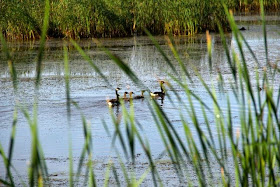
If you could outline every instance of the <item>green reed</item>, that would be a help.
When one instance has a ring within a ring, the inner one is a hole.
[[[278,11],[279,7],[279,0],[262,0],[264,1],[256,0],[238,0],[235,5],[235,8],[241,11],[247,12],[258,11],[262,8],[265,8],[267,10],[274,11]]]
[[[167,87],[171,90],[174,86],[178,86],[183,90],[183,94],[187,97],[187,101],[183,100],[181,95],[176,91],[172,91],[178,101],[183,104],[180,110],[180,117],[185,137],[179,136],[178,132],[174,127],[169,117],[155,100],[146,100],[163,145],[163,155],[167,155],[181,184],[187,182],[191,187],[193,182],[202,186],[209,185],[217,185],[212,179],[216,172],[210,167],[213,160],[220,168],[218,180],[218,184],[225,186],[247,186],[251,185],[262,186],[278,186],[280,182],[279,170],[280,164],[280,134],[279,109],[280,93],[279,88],[274,88],[273,81],[279,70],[276,63],[269,60],[268,54],[267,39],[264,15],[264,1],[260,1],[261,15],[263,21],[264,41],[267,69],[260,76],[259,71],[259,62],[234,21],[232,12],[228,10],[227,3],[221,4],[237,44],[237,51],[231,50],[227,47],[221,23],[217,22],[217,26],[219,30],[233,79],[231,85],[239,106],[239,122],[242,128],[237,132],[233,132],[233,125],[232,106],[229,97],[227,97],[227,107],[224,111],[219,104],[214,86],[207,83],[196,69],[192,68],[213,103],[213,109],[206,105],[201,97],[190,90],[191,77],[188,69],[180,58],[172,37],[167,39],[170,49],[181,68],[181,72],[177,72],[169,58],[160,47],[148,30],[143,30],[151,39],[168,65],[175,74],[169,74],[169,78],[174,84],[168,83]],[[104,178],[104,185],[108,187],[110,179],[114,179],[119,187],[120,183],[119,175],[121,171],[127,186],[138,186],[142,184],[150,173],[152,177],[154,186],[164,186],[157,165],[162,156],[154,158],[147,139],[142,133],[142,127],[135,117],[133,101],[130,101],[129,111],[121,100],[122,115],[116,116],[111,112],[112,120],[115,128],[113,134],[109,132],[107,124],[103,123],[108,134],[112,139],[112,148],[118,156],[118,163],[113,160],[109,161]],[[39,139],[37,112],[37,98],[41,75],[41,69],[47,30],[53,24],[49,19],[49,10],[53,5],[54,1],[46,1],[43,26],[40,30],[41,38],[41,43],[38,55],[35,85],[37,96],[35,93],[33,112],[33,119],[25,107],[16,104],[13,121],[8,157],[0,143],[0,154],[6,169],[6,179],[0,178],[0,183],[9,186],[16,186],[18,182],[16,167],[12,162],[13,149],[16,133],[17,115],[20,110],[24,115],[30,127],[32,140],[31,159],[28,173],[30,186],[42,186],[49,183],[47,166],[44,158],[43,149],[40,144]],[[92,141],[91,127],[81,112],[84,137],[84,144],[76,172],[73,167],[71,136],[69,129],[69,186],[80,184],[82,170],[86,161],[84,184],[91,186],[97,186],[92,158],[94,145]],[[67,103],[67,118],[70,126],[71,105],[80,110],[77,103],[71,99],[70,82],[70,72],[67,47],[64,47],[65,86]],[[126,63],[103,47],[107,54],[132,81],[140,87],[148,89]],[[138,180],[135,173],[136,162],[135,151],[137,141],[150,164]],[[8,48],[1,33],[0,34],[3,48],[6,55],[15,92],[17,91],[17,78],[14,64],[12,63]],[[109,82],[99,69],[84,51],[71,39],[72,44],[83,57],[91,66],[110,86]],[[211,56],[212,47],[211,38],[208,34],[207,47],[209,55],[209,68],[211,73],[217,71],[219,78],[219,85],[222,89],[225,84],[222,74],[213,68]],[[255,76],[251,74],[244,55],[244,47],[248,48],[255,61],[256,67]],[[120,4],[124,6],[131,6],[134,14],[133,21],[137,25],[137,9],[140,5],[131,0],[130,4]],[[198,120],[199,115],[202,115],[208,131],[203,131]],[[89,8],[98,12],[98,7],[106,6],[98,1]],[[192,181],[188,169],[191,167],[195,173],[198,181]],[[146,27],[150,30],[157,29],[156,25],[143,24],[143,28]],[[193,99],[199,102],[202,113],[194,106]],[[123,160],[132,161],[132,169],[128,168]],[[210,118],[208,112],[213,115],[215,127],[211,126]],[[198,141],[194,139],[194,135],[191,130],[193,126],[198,136]],[[160,14],[154,5],[151,11],[154,15]],[[216,131],[218,143],[214,142],[213,127]],[[260,96],[259,87],[263,87],[264,99]],[[62,1],[64,8],[72,1]],[[147,0],[140,6],[151,5]],[[234,171],[230,171],[230,164],[234,164]],[[257,81],[256,86],[252,82],[253,76]],[[117,164],[121,167],[120,171],[115,168]],[[120,143],[120,149],[116,145],[118,139]],[[101,47],[100,42],[94,41]],[[167,31],[174,34],[174,30]],[[170,97],[169,92],[165,97]],[[39,6],[34,2],[33,6]],[[103,25],[107,24],[103,19]],[[123,152],[125,157],[120,156]],[[91,30],[90,25],[87,32]],[[157,21],[155,16],[153,21]],[[95,28],[100,28],[97,24]]]
[[[156,0],[146,0],[142,1],[128,0],[118,0],[114,1],[106,0],[86,0],[80,1],[74,0],[60,1],[50,0],[50,22],[48,36],[53,37],[85,38],[90,37],[109,37],[130,36],[136,34],[140,35],[145,34],[145,28],[149,30],[152,34],[164,34],[171,33],[174,35],[190,35],[207,30],[219,31],[216,24],[218,20],[225,31],[228,30],[227,19],[220,1],[212,0],[174,0],[170,1]],[[21,0],[12,1],[2,0],[0,6],[0,17],[1,31],[7,38],[14,39],[34,39],[39,38],[42,33],[41,26],[44,14],[44,1],[19,1]],[[242,0],[238,1],[230,0],[224,0],[227,6],[236,11],[260,10],[261,5],[258,0]],[[263,5],[266,9],[278,11],[280,0],[265,0]]]

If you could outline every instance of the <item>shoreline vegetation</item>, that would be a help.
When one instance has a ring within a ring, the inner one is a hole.
[[[99,38],[122,37],[137,35],[145,35],[145,29],[149,30],[153,35],[162,35],[166,34],[179,35],[191,35],[209,30],[218,32],[217,22],[219,23],[225,31],[229,29],[229,25],[222,5],[222,1],[212,0],[204,0],[200,1],[196,0],[174,0],[170,1],[156,0],[146,0],[142,1],[130,0],[117,0],[113,1],[107,0],[84,0],[80,1],[74,0],[64,0],[64,1],[50,0],[50,15],[49,26],[47,36],[50,38],[71,38],[75,39],[96,37]],[[43,22],[44,10],[44,1],[20,0],[12,1],[0,0],[0,20],[1,30],[4,37],[10,40],[20,40],[39,39],[41,34],[41,27]],[[234,12],[260,12],[260,2],[257,0],[224,0],[225,5]],[[275,11],[279,10],[280,0],[267,0],[263,2],[265,10]]]

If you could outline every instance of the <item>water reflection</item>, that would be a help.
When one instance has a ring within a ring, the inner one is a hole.
[[[126,62],[136,73],[140,77],[142,81],[147,82],[161,78],[166,78],[168,73],[172,73],[169,67],[164,61],[163,57],[153,45],[149,39],[145,37],[125,39],[115,39],[111,41],[102,40],[107,48]],[[174,39],[180,57],[189,71],[193,73],[191,70],[195,68],[203,74],[209,72],[208,58],[206,46],[206,40],[204,35],[199,35],[195,37],[180,37]],[[36,63],[39,44],[38,42],[13,43],[9,43],[9,47],[11,51],[13,59],[16,65],[16,69],[20,78],[31,78],[35,76]],[[96,64],[112,82],[123,83],[131,83],[126,76],[109,58],[106,54],[96,47],[96,45],[90,40],[81,40],[79,43]],[[63,56],[63,41],[48,40],[44,58],[42,77],[63,77],[64,73]],[[98,83],[103,82],[101,78],[81,57],[74,48],[69,46],[71,78],[94,78]],[[226,59],[220,37],[216,34],[212,34],[213,44],[212,45],[213,66],[214,70],[218,68],[223,69],[227,67]],[[251,26],[249,30],[242,32],[244,36],[253,47],[255,47],[256,54],[263,53],[262,45],[258,45],[263,35],[259,30],[259,26]],[[171,52],[164,37],[156,37],[160,44],[164,52],[168,54],[176,69],[180,72],[180,67]],[[5,78],[9,78],[9,70],[3,53],[1,53],[0,60],[0,77]],[[270,35],[269,37],[271,45],[277,45],[273,42],[278,42],[279,36],[276,31],[280,28],[276,26],[269,26],[268,31]],[[229,34],[226,41],[229,48],[234,48],[235,43],[232,39],[231,35]],[[272,46],[272,55],[276,52]]]
[[[161,70],[167,70],[168,73],[172,73],[171,72],[158,51],[152,44],[148,38],[144,37],[130,39],[135,43],[132,45],[124,45],[118,43],[123,39],[116,40],[115,43],[105,43],[104,45],[111,51],[129,64],[132,69],[135,70],[139,77],[145,77],[150,76],[153,78],[161,75]],[[19,47],[20,45],[16,44],[10,44],[13,54],[12,54],[19,77],[33,77],[35,72],[38,44],[36,41],[31,47],[27,48],[26,44],[22,44],[23,47]],[[96,64],[104,73],[107,76],[114,81],[125,81],[126,77],[123,74],[104,52],[100,51],[91,41],[86,40],[84,41],[80,41],[79,43]],[[58,77],[62,77],[64,73],[62,41],[60,42],[49,40],[46,48],[44,62],[43,61],[44,70],[41,75],[44,77],[53,76]],[[187,37],[175,39],[175,42],[178,47],[178,51],[181,55],[181,58],[186,61],[186,65],[192,60],[197,61],[206,55],[205,44],[205,36],[199,36],[201,37],[191,39]],[[102,80],[98,76],[73,48],[69,48],[70,57],[71,77],[84,77],[88,76],[96,78],[98,81]],[[5,71],[0,71],[0,76],[4,78],[8,78],[8,68],[3,54],[1,54],[0,61],[0,68]],[[170,49],[167,46],[164,37],[158,37],[157,39],[166,53],[172,56]],[[179,70],[179,65],[172,59],[175,67]],[[194,63],[194,65],[199,66],[199,64]],[[56,48],[51,46],[56,45]]]

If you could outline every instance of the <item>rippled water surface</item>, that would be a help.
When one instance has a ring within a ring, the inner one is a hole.
[[[120,95],[125,91],[134,91],[138,95],[143,88],[137,87],[129,79],[110,59],[102,50],[98,49],[92,40],[82,40],[78,42],[111,83],[112,87],[107,85],[102,79],[69,43],[69,56],[71,76],[70,82],[71,92],[71,98],[78,103],[80,110],[72,107],[71,123],[68,127],[67,118],[65,91],[63,53],[63,40],[49,39],[47,43],[43,64],[42,79],[39,94],[38,116],[40,141],[51,172],[64,172],[67,176],[68,166],[66,161],[68,157],[68,128],[72,134],[73,153],[74,159],[79,157],[84,141],[81,116],[82,112],[91,125],[93,140],[94,159],[103,158],[112,154],[111,145],[111,138],[106,132],[102,124],[102,119],[106,122],[112,134],[114,129],[109,110],[106,104],[106,97],[114,98],[114,87],[121,87]],[[9,73],[8,66],[3,53],[1,53],[0,61],[0,141],[7,152],[10,138],[15,102],[18,102],[32,112],[34,97],[34,80],[36,68],[36,59],[39,46],[39,42],[15,42],[9,43],[9,48],[17,69],[19,91],[18,96],[14,95]],[[211,108],[213,103],[192,69],[197,69],[208,85],[213,84],[216,89],[218,98],[222,107],[226,110],[226,97],[223,93],[228,94],[232,102],[232,110],[235,121],[235,129],[239,129],[238,113],[239,109],[229,85],[225,84],[225,92],[220,92],[217,87],[217,68],[221,71],[224,77],[225,83],[232,82],[232,77],[228,68],[227,60],[218,34],[211,33],[213,41],[213,74],[209,73],[206,39],[205,35],[197,35],[193,37],[178,37],[174,38],[179,54],[194,80],[190,85],[190,89],[204,100],[203,101]],[[136,37],[132,38],[108,39],[100,40],[107,48],[126,62],[146,86],[153,91],[159,91],[158,79],[166,79],[173,85],[175,90],[182,96],[183,100],[187,102],[187,98],[182,89],[174,84],[168,74],[172,72],[160,54],[147,37]],[[146,102],[151,98],[147,97],[143,100],[134,100],[135,116],[143,128],[141,132],[148,138],[153,154],[158,155],[164,150],[164,146],[161,142],[157,128],[148,107]],[[14,162],[20,173],[26,173],[28,160],[30,156],[31,139],[29,126],[25,117],[19,111],[14,151]],[[259,60],[260,64],[259,68],[246,48],[244,48],[253,83],[256,68],[261,74],[265,63],[265,56],[264,43],[261,25],[253,25],[243,24],[248,29],[243,32],[244,36]],[[158,101],[170,119],[174,127],[183,138],[184,135],[183,128],[180,117],[180,111],[182,104],[176,100],[172,90],[168,90],[170,97]],[[271,62],[276,62],[280,60],[280,49],[279,24],[267,24],[269,56]],[[176,69],[180,71],[179,65],[173,57],[164,37],[156,37],[162,48],[169,56]],[[203,122],[203,118],[199,103],[194,100],[194,105],[197,109],[197,115],[201,123],[201,127],[206,130],[206,126]],[[226,34],[228,47],[237,51],[236,43],[230,34]],[[112,112],[116,115],[121,114],[121,107],[114,107]],[[208,113],[213,130],[215,125],[213,116]],[[136,153],[142,153],[141,149],[136,149]],[[280,85],[277,78],[274,85]],[[3,163],[0,159],[0,168],[3,168]],[[55,163],[56,158],[63,161]],[[0,172],[2,178],[4,172]],[[125,103],[128,108],[129,103]],[[187,118],[191,125],[191,120]],[[194,128],[190,129],[195,132]]]

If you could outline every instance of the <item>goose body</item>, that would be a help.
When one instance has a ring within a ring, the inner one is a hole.
[[[150,96],[155,97],[161,97],[165,96],[165,92],[150,92]]]
[[[247,29],[244,27],[240,28],[239,30],[243,31]]]
[[[117,99],[111,99],[107,101],[108,106],[116,106],[120,104],[119,100]]]

